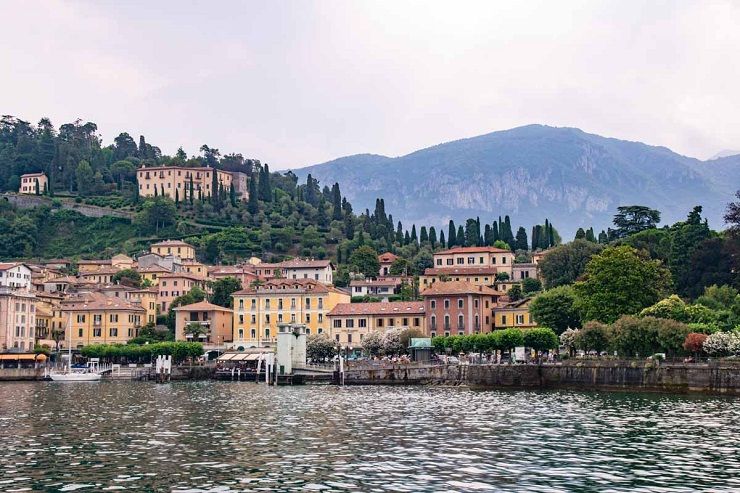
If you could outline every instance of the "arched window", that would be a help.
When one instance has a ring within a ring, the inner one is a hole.
[[[464,326],[464,316],[462,315],[458,315],[458,328],[463,328]]]
[[[243,339],[244,335],[244,331],[243,329],[239,329],[238,334],[239,332],[239,339]]]
[[[431,324],[431,329],[436,329],[436,316],[434,315],[432,315],[430,320]]]
[[[445,315],[444,318],[444,322],[445,328],[446,330],[450,328],[450,317],[449,315]]]

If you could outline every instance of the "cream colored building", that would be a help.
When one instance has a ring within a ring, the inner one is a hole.
[[[183,260],[195,260],[195,247],[185,242],[178,240],[167,240],[161,242],[155,243],[150,246],[151,253],[154,253],[163,257],[170,255],[176,256]]]
[[[424,302],[419,301],[401,302],[351,303],[339,303],[327,315],[331,327],[330,331],[331,335],[341,346],[350,348],[361,347],[362,342],[367,334],[373,331],[379,331],[384,332],[391,328],[407,328],[416,329],[425,334],[426,330]]]
[[[48,179],[46,173],[40,172],[42,173],[33,173],[21,175],[19,189],[19,193],[24,194],[36,194],[37,190],[37,182],[38,184],[38,193],[41,194],[48,189]]]
[[[260,285],[254,285],[234,293],[234,345],[246,347],[272,344],[276,341],[278,323],[296,323],[305,324],[309,334],[329,332],[327,315],[338,303],[350,303],[350,294],[312,279],[271,279]]]
[[[158,195],[165,195],[173,200],[178,199],[183,202],[189,199],[191,192],[190,188],[192,183],[194,199],[210,197],[213,193],[212,188],[213,169],[209,167],[176,167],[167,166],[163,167],[145,167],[137,169],[137,181],[139,188],[139,196],[148,197]],[[228,194],[232,183],[233,177],[231,172],[216,170],[218,183]],[[234,190],[239,192],[238,187]]]
[[[143,322],[144,325],[149,324],[155,324],[156,322],[158,302],[158,288],[154,287],[148,288],[136,289],[128,292],[128,300],[133,303],[137,303],[145,309],[146,313]]]
[[[138,305],[123,299],[110,296],[95,292],[88,292],[75,295],[61,302],[61,309],[65,322],[65,337],[62,345],[66,348],[71,338],[73,348],[78,348],[91,344],[109,344],[118,343],[123,344],[138,335],[139,328],[144,324],[145,309]]]
[[[0,286],[0,351],[5,351],[13,349],[21,352],[26,351],[33,351],[35,341],[36,319],[36,297],[27,290],[10,288],[6,286]]]
[[[434,268],[456,268],[460,269],[469,268],[477,268],[482,267],[495,268],[497,272],[506,272],[511,278],[515,257],[514,253],[508,250],[492,247],[455,247],[450,249],[438,252],[433,254]]]

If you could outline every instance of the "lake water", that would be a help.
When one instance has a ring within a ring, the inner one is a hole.
[[[740,491],[740,400],[732,398],[651,394],[508,391],[475,392],[461,388],[421,387],[345,387],[315,386],[270,388],[252,383],[190,382],[159,385],[141,382],[61,383],[0,383],[0,427],[3,449],[0,453],[0,491],[169,491],[186,492],[283,491],[611,491]]]

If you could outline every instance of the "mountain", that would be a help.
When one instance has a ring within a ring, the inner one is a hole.
[[[722,150],[708,159],[710,160],[715,160],[715,159],[727,157],[736,155],[740,155],[740,151],[734,150]]]
[[[695,205],[704,205],[704,213],[714,228],[723,228],[722,212],[740,184],[740,159],[738,155],[704,161],[680,155],[667,148],[599,136],[574,128],[560,128],[538,125],[530,125],[437,145],[395,158],[369,154],[350,156],[292,171],[303,181],[309,173],[324,185],[338,182],[343,193],[356,207],[373,209],[377,197],[384,197],[386,210],[410,228],[411,223],[442,226],[451,218],[458,222],[466,218],[480,216],[482,222],[491,222],[500,215],[510,215],[515,226],[530,227],[549,218],[566,239],[572,237],[578,227],[594,226],[597,231],[609,227],[617,206],[640,204],[662,211],[663,225],[683,219]]]

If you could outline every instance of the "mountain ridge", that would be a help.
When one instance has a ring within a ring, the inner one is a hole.
[[[390,157],[368,153],[341,157],[331,161],[293,170],[302,180],[310,173],[323,184],[339,183],[344,194],[358,207],[373,209],[376,197],[385,198],[386,210],[404,222],[440,226],[453,218],[456,222],[479,215],[482,222],[490,222],[499,215],[510,215],[515,223],[527,227],[550,218],[567,238],[579,227],[593,226],[598,230],[607,228],[618,206],[638,203],[656,208],[663,213],[663,224],[682,219],[694,205],[703,205],[707,216],[714,227],[722,227],[722,211],[740,180],[740,155],[704,161],[676,153],[668,148],[592,134],[577,128],[533,124],[445,142],[396,157]]]

